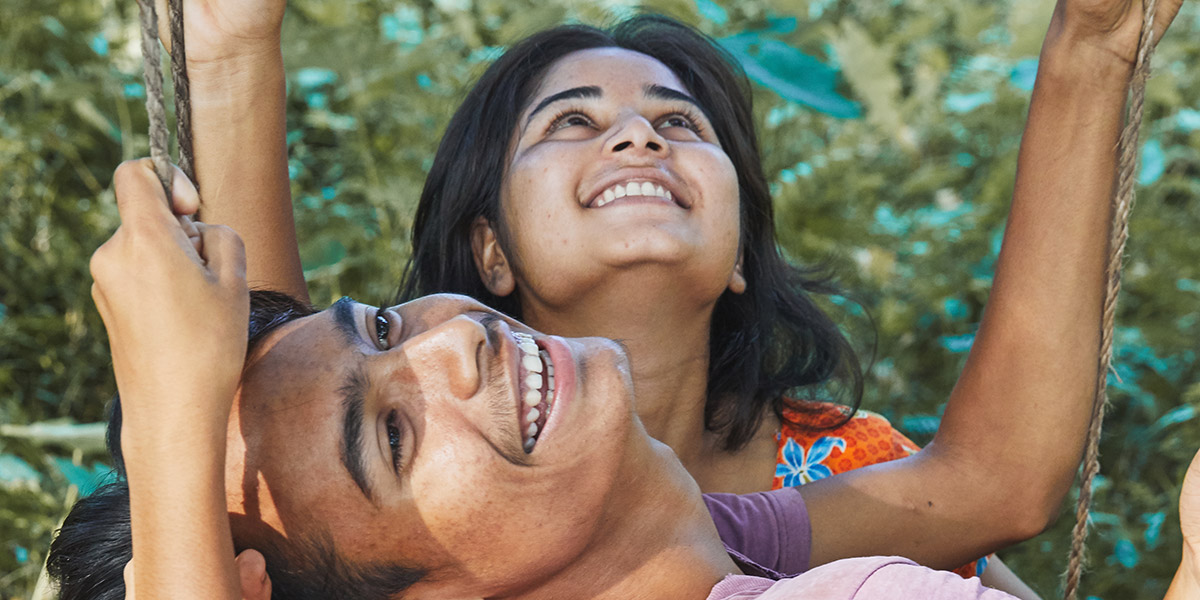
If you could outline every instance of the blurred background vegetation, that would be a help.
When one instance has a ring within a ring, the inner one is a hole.
[[[915,0],[853,3],[822,0],[661,0],[648,6],[694,24],[722,41],[742,62],[754,82],[757,116],[775,196],[781,245],[797,262],[826,262],[874,318],[878,342],[864,406],[884,414],[918,441],[928,441],[973,337],[989,288],[1014,176],[1015,156],[1052,0]],[[0,477],[0,599],[32,596],[51,535],[70,504],[108,473],[98,425],[114,387],[103,329],[89,297],[88,256],[117,226],[110,176],[119,161],[147,154],[135,3],[130,0],[5,0],[0,5]],[[288,74],[290,172],[306,274],[319,305],[346,293],[381,303],[391,298],[405,258],[412,210],[441,130],[469,84],[505,45],[540,28],[566,21],[606,23],[637,10],[625,0],[298,0],[290,4],[283,40]],[[1200,6],[1192,1],[1160,48],[1149,93],[1138,203],[1134,212],[1117,333],[1113,403],[1103,439],[1103,474],[1096,496],[1085,595],[1108,599],[1156,597],[1165,589],[1179,558],[1176,498],[1184,467],[1200,443],[1200,360],[1200,201]],[[1014,570],[1046,597],[1057,595],[1071,521],[1067,506],[1062,520],[1043,536],[1001,553]],[[839,299],[831,305],[868,351],[874,340],[859,307]]]

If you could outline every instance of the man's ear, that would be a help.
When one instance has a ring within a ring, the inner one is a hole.
[[[747,283],[743,273],[743,254],[739,251],[738,258],[728,284],[729,291],[736,294],[741,294],[747,289]]]
[[[480,216],[472,223],[471,232],[471,243],[474,261],[481,279],[487,289],[493,294],[500,297],[506,297],[515,290],[515,279],[506,256],[490,223],[484,217]]]

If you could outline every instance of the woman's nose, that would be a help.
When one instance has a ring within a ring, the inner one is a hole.
[[[605,147],[606,153],[634,155],[641,154],[647,154],[657,157],[664,157],[669,154],[670,148],[666,139],[662,137],[649,121],[639,115],[628,117],[619,123],[615,132],[607,141]]]

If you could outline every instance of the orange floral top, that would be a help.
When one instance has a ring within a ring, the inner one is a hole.
[[[885,417],[860,408],[845,424],[833,429],[821,429],[837,423],[845,418],[845,407],[830,403],[812,403],[813,411],[784,408],[785,422],[777,435],[778,445],[776,470],[772,489],[799,486],[820,479],[866,466],[903,458],[919,451],[920,447],[894,428]],[[966,578],[981,575],[987,564],[986,556],[953,571]],[[811,428],[797,426],[793,423],[807,423]]]

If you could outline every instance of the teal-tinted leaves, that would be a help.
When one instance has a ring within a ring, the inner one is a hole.
[[[729,19],[728,14],[724,8],[712,0],[694,0],[697,11],[703,18],[716,25],[721,26],[727,24]]]
[[[1017,63],[1012,69],[1010,75],[1010,83],[1016,88],[1027,92],[1032,91],[1036,77],[1038,66],[1038,59],[1026,59]]]
[[[36,485],[40,479],[40,474],[25,461],[18,457],[10,454],[0,454],[0,485],[7,487]]]
[[[1159,544],[1162,527],[1166,520],[1166,512],[1160,511],[1155,513],[1143,514],[1140,520],[1147,525],[1144,535],[1144,539],[1148,550],[1154,550]]]
[[[333,84],[338,78],[337,73],[329,69],[315,68],[303,68],[296,71],[295,78],[296,83],[304,90],[308,90]]]
[[[1122,538],[1117,541],[1114,548],[1114,553],[1109,558],[1109,562],[1119,564],[1127,569],[1131,569],[1137,566],[1140,561],[1140,555],[1136,547],[1130,540]]]
[[[768,88],[786,100],[808,106],[818,111],[840,118],[857,118],[862,114],[858,104],[842,96],[836,91],[837,71],[818,60],[781,41],[764,37],[758,32],[748,32],[720,39],[719,43],[738,59],[746,73],[752,80]]]
[[[91,469],[74,463],[68,459],[60,457],[54,457],[53,462],[58,471],[65,477],[70,484],[77,487],[81,496],[89,495],[113,472],[110,468],[100,463],[94,463]]]
[[[1159,180],[1165,172],[1166,166],[1166,156],[1161,143],[1157,140],[1151,139],[1144,144],[1142,149],[1141,166],[1138,178],[1138,183],[1142,185],[1149,185]]]
[[[995,98],[994,93],[990,91],[983,91],[967,94],[948,94],[945,101],[945,106],[948,111],[955,113],[968,113],[982,106],[992,103]]]

